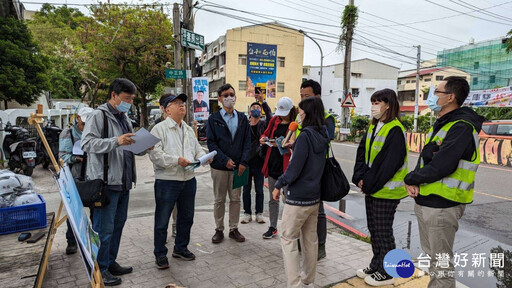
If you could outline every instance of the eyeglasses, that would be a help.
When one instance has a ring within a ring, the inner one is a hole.
[[[436,90],[435,89],[434,94],[451,94],[451,92],[444,91],[440,91]]]
[[[222,94],[221,97],[226,97],[224,98],[231,97],[235,97],[235,94],[234,93],[230,93],[228,94]]]
[[[174,101],[170,102],[170,105],[185,106],[185,103],[183,102]]]

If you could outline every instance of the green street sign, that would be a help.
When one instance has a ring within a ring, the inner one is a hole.
[[[174,69],[166,69],[165,71],[165,75],[167,79],[186,79],[186,70]]]
[[[204,36],[200,35],[188,30],[182,28],[181,31],[181,40],[182,46],[191,48],[203,51],[205,47],[204,42]]]

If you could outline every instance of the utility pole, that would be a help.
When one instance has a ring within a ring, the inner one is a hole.
[[[346,43],[345,47],[344,70],[344,82],[343,80],[344,99],[348,97],[348,93],[350,93],[350,81],[351,73],[350,69],[351,63],[351,49],[352,45],[353,31],[355,23],[350,23],[347,27],[345,43]],[[342,108],[342,125],[344,128],[348,128],[348,119],[350,112],[348,108]],[[349,6],[354,6],[354,0],[349,0]]]
[[[415,100],[414,118],[414,122],[413,131],[417,133],[417,128],[418,108],[419,89],[420,75],[421,48],[421,44],[417,46],[417,58],[416,77],[416,81]]]
[[[183,28],[193,32],[194,30],[193,7],[192,0],[183,0]],[[187,123],[193,127],[193,121],[194,121],[192,105],[193,94],[192,87],[192,79],[187,76],[184,87],[184,92],[189,98],[187,102]],[[184,55],[183,57],[185,70],[190,70],[192,73],[192,66],[194,62],[195,58],[195,50],[187,47],[183,47]],[[193,76],[191,72],[190,74],[191,78]]]
[[[182,69],[181,56],[181,45],[180,14],[179,7],[178,3],[173,3],[173,28],[174,50],[174,69]],[[182,80],[180,79],[175,79],[176,94],[178,94],[178,86],[183,90]]]

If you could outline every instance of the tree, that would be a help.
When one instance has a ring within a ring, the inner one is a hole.
[[[105,4],[91,7],[92,17],[81,23],[79,36],[92,58],[93,65],[98,68],[100,78],[105,79],[109,82],[118,77],[123,77],[132,81],[137,87],[137,94],[136,103],[140,102],[140,112],[141,126],[147,125],[147,103],[150,94],[154,93],[160,83],[165,80],[165,65],[171,58],[171,51],[165,49],[165,45],[173,43],[171,22],[161,10],[151,5],[140,6],[135,8],[127,5],[112,5]]]
[[[39,49],[26,25],[21,21],[17,20],[12,17],[0,18],[0,100],[4,101],[6,110],[8,101],[15,101],[23,105],[30,105],[35,102],[48,84],[48,80],[46,75],[47,67],[47,59],[39,53]]]

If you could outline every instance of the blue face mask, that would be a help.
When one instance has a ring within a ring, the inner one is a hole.
[[[123,101],[121,101],[120,105],[116,105],[116,108],[119,112],[124,113],[128,112],[130,110],[131,106],[131,104]]]
[[[251,116],[255,118],[257,118],[261,116],[261,111],[257,109],[253,109],[255,110],[251,110]]]

